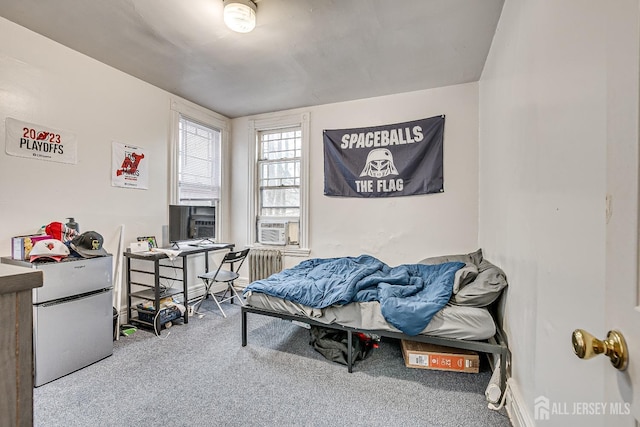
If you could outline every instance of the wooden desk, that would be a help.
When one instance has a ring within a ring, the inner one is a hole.
[[[138,323],[147,324],[154,327],[156,332],[160,334],[162,325],[160,321],[160,316],[156,316],[155,324],[132,318],[132,298],[138,298],[154,302],[153,308],[157,314],[160,309],[160,300],[175,295],[183,294],[185,307],[188,303],[188,279],[187,258],[192,255],[205,254],[205,272],[209,272],[209,260],[208,253],[223,250],[233,250],[235,245],[230,243],[220,243],[197,245],[181,243],[176,247],[162,249],[179,252],[178,257],[182,258],[182,268],[159,264],[161,260],[170,258],[165,252],[144,252],[138,253],[124,252],[126,263],[126,280],[127,312],[129,323],[133,320]],[[175,279],[163,277],[160,273],[161,267],[182,269],[182,279],[178,279],[183,283],[182,291],[174,289],[162,290],[160,283],[160,278]],[[131,259],[153,262],[154,266],[153,272],[131,269]],[[131,281],[131,272],[154,275],[154,285]],[[147,287],[147,290],[132,292],[132,285]],[[185,310],[183,317],[185,324],[189,321],[188,310]]]
[[[33,424],[33,390],[32,289],[43,285],[43,272],[24,267],[0,264],[0,365],[7,368],[0,377],[0,390],[4,390],[5,394],[0,399],[0,426],[27,426]]]

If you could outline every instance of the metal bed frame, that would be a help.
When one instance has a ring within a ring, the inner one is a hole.
[[[332,329],[346,331],[348,339],[348,373],[353,371],[352,351],[353,333],[365,333],[398,339],[404,339],[426,343],[498,355],[500,359],[500,390],[505,393],[507,366],[510,361],[510,354],[504,332],[498,322],[496,322],[496,334],[493,338],[494,344],[488,341],[478,341],[447,338],[425,335],[410,336],[399,332],[372,330],[366,330],[349,327],[338,324],[326,324],[304,316],[285,313],[245,305],[241,307],[242,327],[242,347],[247,346],[247,313],[251,313],[289,320]]]

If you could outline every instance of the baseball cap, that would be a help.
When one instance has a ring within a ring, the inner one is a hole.
[[[68,227],[64,224],[60,222],[50,222],[45,228],[45,233],[63,242],[71,241],[74,237],[78,236],[77,231]]]
[[[94,231],[87,231],[75,237],[70,243],[70,247],[81,256],[85,258],[90,258],[102,256],[107,256],[108,254],[103,247],[103,237],[98,233]]]
[[[70,254],[70,252],[66,245],[57,239],[44,239],[35,243],[30,252],[30,262],[34,262],[35,260],[46,259],[52,259],[59,262]]]

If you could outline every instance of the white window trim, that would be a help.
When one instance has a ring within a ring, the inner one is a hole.
[[[301,168],[300,173],[301,178],[300,193],[300,217],[299,246],[284,246],[284,255],[308,257],[310,253],[308,236],[309,220],[309,138],[309,118],[310,114],[306,112],[301,114],[279,115],[266,115],[248,120],[249,153],[248,157],[249,165],[249,193],[247,213],[247,247],[274,247],[269,245],[261,245],[257,243],[256,228],[256,218],[258,201],[257,178],[258,132],[290,127],[300,127],[302,131],[302,153],[300,161]]]
[[[227,198],[229,193],[228,162],[224,161],[228,156],[228,146],[230,123],[229,119],[219,114],[184,100],[172,99],[170,103],[171,116],[170,125],[169,166],[169,204],[178,204],[178,187],[177,182],[179,142],[178,130],[181,115],[221,131],[221,141],[220,154],[221,158],[220,195],[216,215],[216,236],[220,236],[215,240],[224,241],[229,238],[228,232],[229,228],[227,221],[230,202]]]

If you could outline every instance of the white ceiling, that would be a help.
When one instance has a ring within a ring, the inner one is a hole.
[[[477,81],[480,77],[501,11],[504,0],[258,0],[257,5],[257,28],[246,35],[227,30],[222,21],[222,0],[0,0],[0,16],[12,21],[120,70],[231,118],[292,108],[331,103]]]

